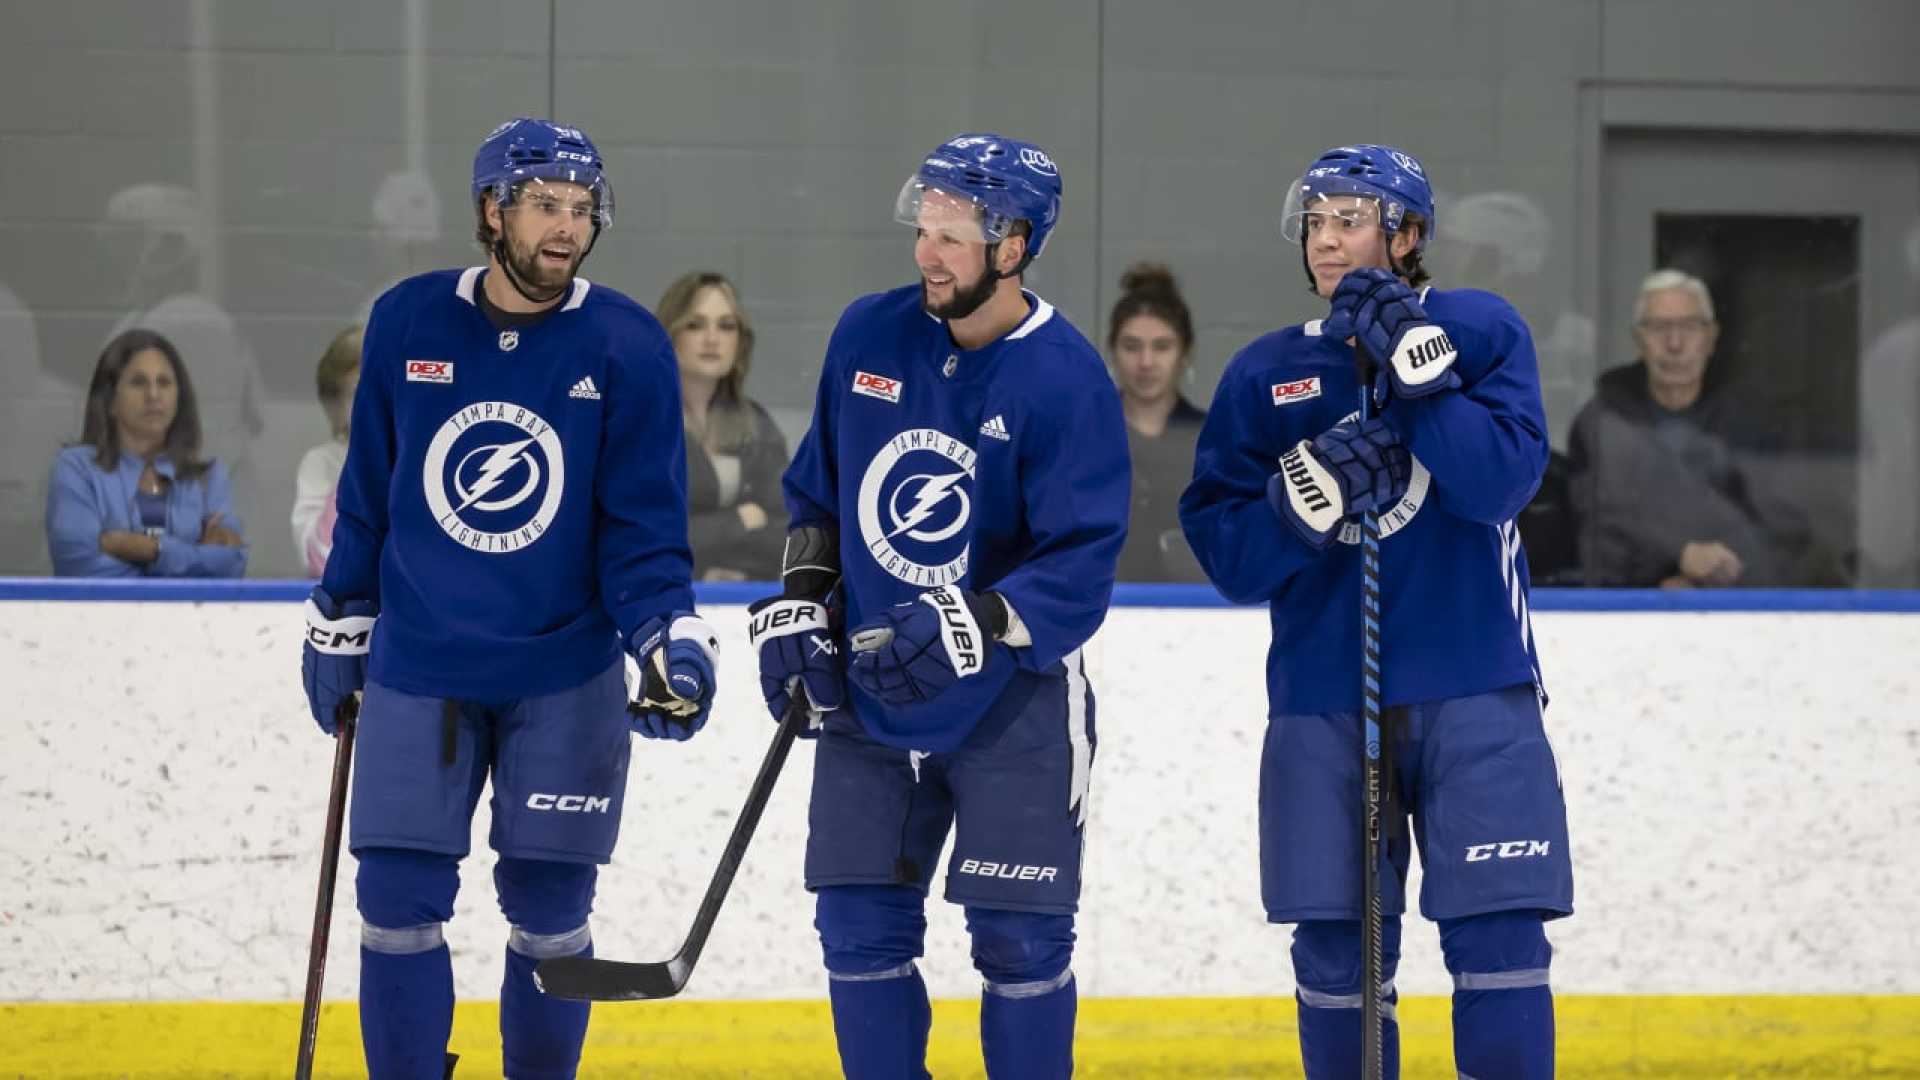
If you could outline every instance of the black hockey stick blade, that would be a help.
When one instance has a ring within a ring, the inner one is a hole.
[[[685,989],[799,730],[809,721],[801,693],[793,693],[790,706],[766,753],[708,887],[693,924],[676,955],[665,962],[624,962],[594,957],[564,957],[541,960],[535,971],[536,984],[547,995],[563,999],[600,1001],[653,1000],[673,997]]]

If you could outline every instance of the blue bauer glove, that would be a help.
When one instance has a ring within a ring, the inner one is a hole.
[[[1368,267],[1346,273],[1332,298],[1330,312],[1322,325],[1322,334],[1340,341],[1353,337],[1366,358],[1382,365],[1374,389],[1375,401],[1384,405],[1390,389],[1394,397],[1411,399],[1461,387],[1461,377],[1452,369],[1457,359],[1457,351],[1443,328],[1431,322],[1418,299],[1418,294],[1389,270]]]
[[[1280,458],[1280,469],[1267,481],[1266,498],[1273,509],[1311,548],[1325,549],[1343,520],[1397,503],[1404,495],[1411,477],[1411,453],[1392,430],[1376,417],[1363,422],[1343,422],[1310,441],[1303,440]]]
[[[923,592],[915,600],[891,606],[882,617],[856,628],[849,637],[853,653],[848,672],[849,678],[865,692],[891,705],[908,705],[933,699],[960,679],[980,674],[994,655],[994,645],[1005,633],[1010,619],[1005,601],[996,593],[977,594],[949,585]]]
[[[814,737],[824,725],[825,715],[845,705],[845,658],[837,646],[835,614],[824,602],[782,595],[763,599],[750,606],[749,640],[758,654],[762,693],[775,720],[784,720],[793,692],[802,693],[810,720],[801,737]]]

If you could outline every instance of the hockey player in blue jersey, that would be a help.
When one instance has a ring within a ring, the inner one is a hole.
[[[314,718],[331,734],[344,700],[363,690],[349,834],[362,919],[360,1004],[364,1049],[372,1080],[437,1080],[451,1072],[452,971],[442,926],[451,916],[473,808],[490,778],[496,893],[509,924],[500,1019],[506,1077],[542,1080],[575,1076],[589,1006],[540,995],[531,976],[541,958],[590,954],[589,914],[598,865],[609,860],[621,818],[631,734],[684,740],[704,724],[714,685],[715,636],[693,612],[677,370],[668,335],[638,303],[576,275],[615,208],[598,152],[580,130],[521,118],[492,131],[477,151],[471,189],[486,266],[424,274],[396,285],[375,304],[368,326],[330,558],[309,603],[302,675]],[[629,720],[622,652],[637,658],[646,709]]]
[[[1290,188],[1283,219],[1315,293],[1329,302],[1327,317],[1265,335],[1241,350],[1223,374],[1197,449],[1194,477],[1181,502],[1182,523],[1196,555],[1225,597],[1270,605],[1269,711],[1259,795],[1262,898],[1270,922],[1296,924],[1292,944],[1302,1057],[1312,1080],[1360,1076],[1362,981],[1360,514],[1375,510],[1381,521],[1383,695],[1397,768],[1387,783],[1399,817],[1410,814],[1424,872],[1420,911],[1438,923],[1445,963],[1452,975],[1455,1060],[1461,1078],[1520,1080],[1552,1076],[1554,1044],[1545,921],[1571,913],[1572,886],[1562,791],[1540,716],[1543,703],[1527,608],[1527,567],[1513,520],[1535,491],[1548,459],[1548,440],[1530,332],[1509,304],[1488,292],[1428,289],[1420,260],[1436,221],[1429,182],[1416,159],[1390,147],[1367,145],[1329,149]],[[1394,873],[1382,875],[1386,983],[1391,986],[1409,850],[1389,843]],[[1397,1029],[1387,1012],[1387,1075],[1397,1075]],[[1377,416],[1359,421],[1360,393],[1373,393]]]
[[[923,1079],[931,1010],[915,961],[923,952],[926,899],[949,828],[957,830],[943,885],[947,901],[964,905],[974,964],[984,979],[980,1034],[988,1073],[997,1080],[1070,1076],[1077,993],[1070,965],[1094,735],[1093,699],[1079,652],[1106,612],[1128,513],[1130,481],[1120,401],[1096,349],[1051,306],[1020,283],[1057,223],[1062,187],[1054,162],[1038,147],[990,133],[957,137],[931,152],[902,187],[895,218],[914,228],[919,283],[854,301],[830,337],[812,423],[784,479],[791,519],[781,597],[755,604],[751,627],[768,704],[777,717],[802,693],[818,734],[806,858],[842,1067],[853,1080]]]

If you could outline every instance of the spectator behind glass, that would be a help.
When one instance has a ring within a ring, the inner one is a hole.
[[[1804,519],[1762,493],[1756,485],[1763,420],[1730,379],[1710,377],[1710,362],[1720,333],[1709,292],[1701,279],[1665,268],[1644,278],[1636,304],[1634,332],[1641,360],[1602,373],[1595,394],[1576,416],[1570,438],[1571,488],[1580,523],[1581,560],[1588,585],[1630,587],[1761,587],[1810,583],[1799,565],[1810,542]]]
[[[780,481],[788,459],[785,440],[767,412],[743,393],[755,337],[733,286],[722,274],[691,271],[670,284],[655,310],[672,337],[680,374],[687,456],[689,531],[696,577],[707,581],[778,580],[787,521]]]
[[[319,402],[329,422],[331,440],[308,450],[297,467],[295,500],[290,517],[295,550],[309,577],[319,577],[331,549],[335,514],[335,493],[347,450],[347,438],[353,397],[358,385],[361,360],[363,327],[355,326],[342,331],[328,346],[316,370],[316,385]]]
[[[136,327],[115,335],[102,352],[91,380],[80,443],[62,449],[54,462],[49,488],[46,529],[54,571],[57,576],[114,577],[239,577],[248,558],[240,522],[232,513],[229,479],[223,462],[200,460],[201,431],[197,404],[186,368],[173,344],[157,333]]]
[[[1122,294],[1111,313],[1107,346],[1109,362],[1122,398],[1132,470],[1131,514],[1127,539],[1119,558],[1117,576],[1120,581],[1204,583],[1205,576],[1187,544],[1178,519],[1178,499],[1192,477],[1195,444],[1206,413],[1181,396],[1180,383],[1190,367],[1194,337],[1191,314],[1169,269],[1155,263],[1136,263],[1121,278]]]

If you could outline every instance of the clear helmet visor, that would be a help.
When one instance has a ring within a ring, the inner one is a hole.
[[[496,186],[495,197],[503,208],[515,205],[557,218],[567,214],[589,219],[594,226],[604,229],[612,225],[614,214],[614,196],[603,175],[596,169],[562,165],[547,165],[515,170],[511,185]]]
[[[1304,177],[1291,184],[1282,213],[1282,235],[1289,242],[1299,243],[1321,228],[1336,225],[1342,228],[1377,227],[1383,225],[1379,195],[1369,192],[1339,189],[1340,185],[1312,177]]]
[[[903,185],[896,200],[895,221],[932,234],[971,243],[996,243],[1007,239],[1015,220],[993,210],[973,195],[941,185],[916,172]]]

